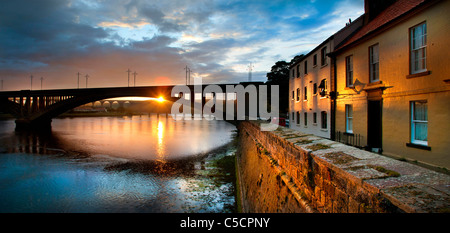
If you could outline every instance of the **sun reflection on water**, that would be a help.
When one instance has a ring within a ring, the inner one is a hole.
[[[157,133],[158,137],[157,154],[159,162],[160,161],[165,161],[165,149],[163,141],[164,135],[164,126],[162,122],[163,121],[158,121]]]

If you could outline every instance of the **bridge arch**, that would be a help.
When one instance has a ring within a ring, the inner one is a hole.
[[[63,90],[29,91],[11,92],[9,96],[5,93],[8,97],[4,98],[0,98],[0,104],[5,111],[13,115],[16,119],[16,128],[26,128],[49,127],[53,118],[74,108],[87,104],[119,97],[131,97],[138,96],[156,98],[162,97],[166,100],[170,101],[174,101],[179,98],[171,97],[171,92],[172,86],[155,86],[153,87],[112,88],[75,89]],[[111,104],[114,101],[107,101]]]
[[[107,108],[112,108],[112,103],[110,101],[106,100],[102,102],[102,107]]]
[[[94,101],[92,107],[97,108],[101,108],[103,104],[102,103],[101,101]]]

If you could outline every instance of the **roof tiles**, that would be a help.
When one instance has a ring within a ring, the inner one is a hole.
[[[374,31],[393,21],[406,13],[410,11],[419,5],[427,1],[428,0],[398,0],[379,14],[372,20],[365,25],[350,38],[346,42],[340,46],[335,50],[339,50],[359,40]]]

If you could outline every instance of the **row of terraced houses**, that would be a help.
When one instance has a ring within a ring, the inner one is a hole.
[[[303,57],[290,66],[290,94],[289,112],[290,128],[328,138],[389,156],[418,162],[441,168],[450,169],[450,45],[450,0],[365,0],[365,13],[328,38]]]

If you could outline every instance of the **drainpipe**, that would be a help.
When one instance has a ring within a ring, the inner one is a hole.
[[[332,83],[330,95],[331,103],[331,107],[330,111],[331,113],[330,124],[331,122],[330,130],[331,130],[330,134],[331,140],[336,140],[336,134],[335,136],[336,128],[336,108],[337,88],[337,75],[336,62],[336,58],[333,54],[331,57],[330,55],[331,61],[331,83]]]

